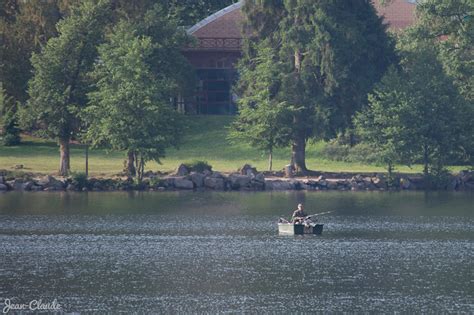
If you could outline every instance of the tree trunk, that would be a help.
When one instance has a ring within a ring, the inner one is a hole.
[[[271,148],[269,151],[269,171],[272,171],[272,165],[273,155],[273,151]]]
[[[70,169],[70,156],[69,139],[61,139],[59,140],[60,152],[60,158],[59,175],[62,176],[68,176]]]
[[[86,177],[88,177],[89,163],[89,147],[90,146],[86,145],[85,150],[85,171]]]
[[[423,172],[426,179],[428,177],[429,169],[429,154],[428,149],[426,145],[424,145],[423,150],[423,154],[424,170]]]
[[[308,170],[305,163],[305,154],[306,140],[304,136],[304,133],[300,132],[298,132],[298,134],[294,140],[293,139],[292,148],[292,165],[294,170],[298,173],[307,174]]]
[[[128,151],[127,154],[127,163],[126,167],[127,171],[127,174],[132,177],[136,176],[136,169],[134,164],[135,160],[135,156],[133,151]]]

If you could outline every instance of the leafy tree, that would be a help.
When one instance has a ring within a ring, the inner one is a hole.
[[[468,111],[466,105],[452,81],[444,72],[442,65],[437,58],[437,52],[429,42],[422,43],[410,42],[406,43],[402,43],[402,61],[400,70],[391,69],[369,97],[369,107],[356,117],[355,123],[364,141],[372,145],[379,153],[382,161],[390,167],[396,162],[410,164],[421,161],[425,167],[423,172],[428,185],[430,178],[443,174],[445,166],[456,151],[460,150],[462,144],[462,138],[458,136],[464,132],[463,117]]]
[[[20,143],[20,130],[18,126],[17,106],[16,105],[12,98],[6,95],[6,93],[0,81],[0,128],[2,137],[2,141],[3,145],[8,146],[16,145]]]
[[[143,178],[145,163],[151,160],[159,161],[165,155],[165,148],[177,145],[180,134],[179,114],[172,108],[169,99],[179,88],[182,81],[180,75],[188,65],[186,61],[177,55],[181,46],[187,39],[186,35],[178,29],[173,21],[168,20],[158,6],[146,15],[141,23],[137,26],[130,22],[121,21],[109,35],[106,42],[99,47],[99,59],[92,74],[96,81],[96,90],[89,94],[90,104],[84,112],[89,125],[86,136],[94,146],[102,145],[114,150],[125,150],[133,159],[139,182]]]
[[[386,29],[371,3],[366,1],[329,1],[292,0],[288,1],[247,1],[244,10],[249,41],[244,52],[243,67],[255,68],[255,44],[267,40],[274,50],[274,54],[277,58],[279,87],[272,97],[276,104],[284,103],[291,112],[291,123],[287,125],[291,130],[292,163],[297,170],[303,173],[308,173],[305,161],[306,141],[311,138],[322,137],[351,125],[351,115],[367,102],[367,94],[380,79],[387,68],[395,60],[392,44],[386,33]],[[246,82],[240,82],[243,89],[242,95],[246,94],[245,88],[252,86]],[[276,15],[280,18],[279,24],[272,20]]]
[[[79,1],[77,0],[31,1],[9,0],[1,0],[0,6],[0,79],[4,84],[7,94],[12,96],[14,100],[24,102],[27,98],[27,82],[31,77],[32,67],[30,61],[31,53],[40,51],[41,47],[45,45],[49,38],[57,36],[56,24],[63,16],[67,15],[72,4]]]
[[[29,84],[29,98],[23,123],[26,126],[32,122],[49,137],[57,139],[60,147],[60,164],[59,173],[64,176],[70,171],[69,152],[69,141],[76,136],[80,123],[78,113],[87,102],[86,97],[90,84],[87,74],[91,69],[97,56],[97,45],[102,41],[104,30],[108,15],[109,5],[108,1],[86,1],[72,10],[71,15],[58,23],[58,37],[51,38],[39,54],[32,54],[32,63],[34,70],[34,75]]]
[[[258,51],[255,68],[249,69],[243,66],[240,72],[241,82],[246,82],[246,94],[239,99],[239,115],[233,124],[231,134],[232,139],[245,141],[269,154],[269,170],[272,170],[273,149],[279,147],[288,146],[290,139],[291,129],[287,127],[291,122],[291,113],[287,106],[283,103],[277,103],[274,97],[273,93],[278,90],[278,74],[279,68],[274,66],[275,57],[271,48],[267,47],[264,43]]]
[[[459,89],[464,98],[471,102],[474,101],[474,2],[469,0],[459,0],[455,1],[447,0],[427,0],[420,2],[417,6],[417,12],[418,20],[414,34],[415,39],[430,40],[438,49],[441,60],[447,73],[454,78],[455,84]]]

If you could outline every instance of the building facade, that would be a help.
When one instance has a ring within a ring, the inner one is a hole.
[[[197,45],[184,49],[183,53],[194,67],[198,80],[198,84],[194,97],[183,99],[178,99],[178,108],[182,111],[192,114],[209,114],[218,115],[233,114],[237,111],[236,102],[236,97],[232,92],[232,86],[237,79],[236,64],[241,56],[242,42],[243,38],[241,33],[243,17],[241,11],[243,0],[217,12],[196,24],[187,30],[188,34],[193,35],[196,39]],[[394,0],[387,6],[380,6],[376,0],[376,8],[380,16],[384,16],[386,22],[392,30],[400,30],[413,24],[415,6],[414,1],[402,0]]]

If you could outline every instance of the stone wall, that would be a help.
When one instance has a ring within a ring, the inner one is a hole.
[[[180,166],[174,175],[162,176],[151,174],[138,185],[130,178],[118,178],[112,179],[90,178],[85,182],[78,182],[72,178],[56,178],[50,175],[42,177],[16,178],[6,175],[0,175],[0,191],[103,191],[126,190],[150,190],[154,191],[177,190],[205,190],[228,191],[300,190],[317,191],[331,190],[344,191],[374,191],[397,190],[424,190],[423,179],[419,176],[402,176],[389,186],[384,174],[375,174],[369,175],[365,174],[351,175],[345,177],[335,176],[328,178],[322,176],[311,178],[299,178],[267,177],[247,164],[236,173],[226,174],[214,171],[206,170],[202,172],[189,172]],[[467,190],[474,191],[474,171],[463,171],[451,177],[444,190],[459,191]]]

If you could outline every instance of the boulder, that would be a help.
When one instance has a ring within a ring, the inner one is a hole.
[[[167,188],[171,188],[174,187],[176,178],[177,179],[183,179],[184,177],[167,176],[167,177],[162,178],[162,179],[159,186],[163,186]]]
[[[204,185],[205,187],[217,190],[224,190],[225,188],[225,182],[224,178],[214,177],[206,177],[204,181]]]
[[[251,177],[247,175],[243,175],[233,174],[229,176],[229,179],[231,184],[231,188],[234,189],[248,188],[250,185],[251,181]]]
[[[379,188],[383,188],[386,187],[386,183],[384,178],[382,177],[377,176],[372,178],[372,182],[375,186]]]
[[[257,173],[255,176],[255,178],[253,178],[253,180],[258,182],[265,183],[265,178],[264,174],[260,172],[261,173]]]
[[[37,184],[41,186],[46,187],[51,186],[49,185],[55,181],[55,180],[52,176],[48,175],[42,178],[37,181]]]
[[[15,180],[8,181],[6,182],[7,186],[11,187],[14,190],[23,190],[23,180],[19,179],[13,179]]]
[[[1,183],[0,186],[0,191],[7,191],[8,190],[8,186],[5,184]]]
[[[295,189],[295,185],[294,182],[278,180],[266,180],[265,183],[265,187],[270,190],[293,190]]]
[[[43,189],[43,187],[42,186],[34,185],[34,184],[32,185],[30,190],[33,191],[42,191]]]
[[[215,171],[211,173],[210,176],[210,177],[215,178],[219,178],[223,179],[226,177],[219,172]]]
[[[188,169],[184,164],[180,164],[176,170],[175,173],[176,176],[185,176],[189,174],[189,170]]]
[[[175,178],[174,184],[175,188],[180,189],[193,189],[194,187],[193,181],[189,180],[190,179],[181,178],[177,178],[176,180]]]
[[[317,184],[322,187],[327,187],[328,185],[328,184],[327,180],[323,180],[325,179],[317,181]]]
[[[351,181],[362,182],[363,180],[363,176],[359,174],[357,175],[352,177],[351,180]]]
[[[204,183],[205,175],[200,173],[199,173],[194,172],[190,174],[190,178],[191,180],[197,188],[203,187]]]
[[[258,172],[257,172],[256,168],[255,168],[248,164],[246,164],[240,168],[239,168],[238,172],[239,170],[240,175],[255,176],[256,176]]]
[[[372,178],[370,177],[363,177],[363,180],[362,180],[366,186],[368,186],[372,185]]]
[[[403,176],[400,180],[400,187],[405,190],[406,190],[410,189],[412,185],[411,184],[410,180],[408,178],[404,177]]]
[[[363,181],[359,182],[355,181],[351,181],[351,190],[356,191],[365,190],[366,188],[366,186]]]
[[[28,181],[22,184],[22,190],[29,191],[30,191],[34,183],[32,181]]]
[[[448,189],[446,190],[452,191],[456,190],[461,183],[461,182],[460,178],[456,177],[453,177],[449,182],[446,188]]]
[[[0,176],[0,184],[5,184],[5,180],[4,176]]]
[[[338,187],[338,182],[333,180],[331,181],[327,181],[327,188],[333,190],[333,189],[337,189]]]

